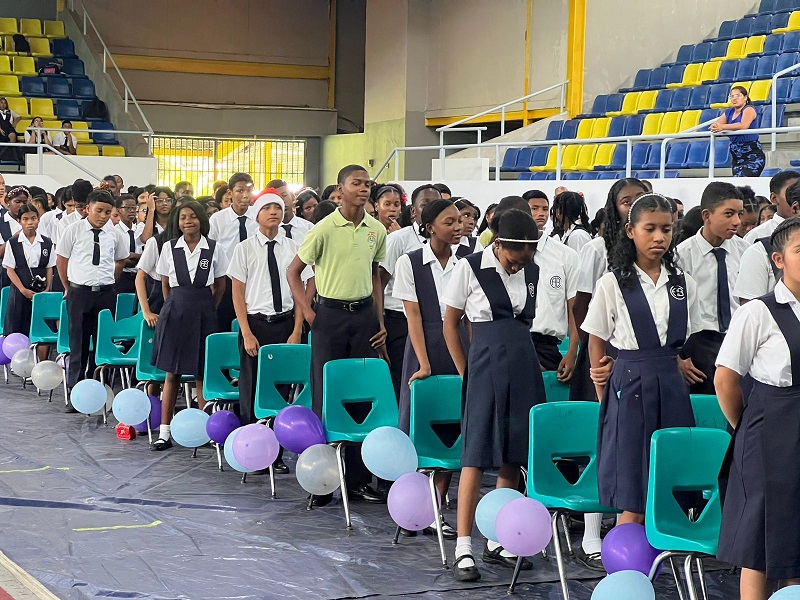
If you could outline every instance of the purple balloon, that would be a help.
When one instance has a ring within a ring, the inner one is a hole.
[[[273,428],[278,441],[282,446],[291,452],[300,454],[313,445],[326,443],[326,437],[322,423],[315,413],[309,408],[298,405],[291,405],[281,410],[275,418]]]
[[[5,355],[2,351],[2,346],[5,340],[5,336],[0,335],[0,366],[6,365],[10,364],[11,358]]]
[[[19,333],[13,333],[4,338],[2,346],[3,354],[7,357],[12,357],[20,350],[26,349],[30,347],[30,343],[29,339],[26,335]]]
[[[414,472],[403,475],[393,483],[389,491],[387,503],[389,513],[396,524],[405,529],[412,531],[419,531],[431,525],[435,518],[435,511],[431,499],[429,478],[425,474]],[[439,494],[437,490],[437,500],[440,504]]]
[[[531,498],[524,497],[512,500],[504,505],[498,512],[495,527],[497,541],[508,551],[518,556],[533,556],[545,549],[552,539],[551,517],[548,509],[540,502]]]
[[[648,541],[644,526],[636,523],[626,523],[615,527],[608,533],[602,543],[602,561],[604,566],[609,574],[625,570],[636,570],[648,576],[652,566],[660,551],[652,547]]]
[[[159,397],[152,395],[148,395],[151,405],[151,409],[149,418],[150,424],[150,429],[154,430],[158,429],[161,423],[161,418],[162,404]],[[145,421],[135,426],[136,433],[147,433],[147,421]]]
[[[233,456],[241,466],[250,471],[256,471],[268,468],[276,459],[280,450],[280,446],[271,428],[261,424],[252,424],[243,426],[237,434],[232,445]]]
[[[241,426],[240,420],[233,412],[225,410],[221,410],[216,412],[212,413],[206,424],[206,430],[211,440],[219,444],[224,444],[227,438],[233,431]]]

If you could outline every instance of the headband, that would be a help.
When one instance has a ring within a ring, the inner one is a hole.
[[[627,223],[630,224],[631,220],[632,213],[635,206],[641,199],[648,196],[652,196],[660,198],[666,202],[669,202],[668,198],[660,193],[652,192],[647,193],[643,194],[635,199],[630,208],[628,214]]]
[[[28,188],[24,186],[18,186],[11,188],[6,195],[8,198],[12,198],[23,193],[30,198],[30,192]]]
[[[518,243],[529,244],[537,244],[539,240],[518,239],[506,238],[502,238],[498,237],[494,239],[497,241]]]
[[[380,187],[375,194],[375,198],[376,202],[383,194],[390,192],[396,193],[399,197],[401,195],[399,189],[389,185],[385,185]]]

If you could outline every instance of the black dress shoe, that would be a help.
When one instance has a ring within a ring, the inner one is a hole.
[[[442,520],[442,525],[443,539],[453,540],[458,538],[456,529],[444,520]],[[424,535],[429,535],[436,536],[437,532],[436,527],[432,526],[424,528],[423,532]]]
[[[173,444],[170,438],[166,440],[159,438],[153,442],[150,446],[150,451],[163,451],[173,447]]]
[[[400,528],[400,534],[404,536],[405,537],[415,537],[418,535],[418,531],[408,530],[404,528]]]
[[[462,582],[474,582],[480,580],[481,576],[477,567],[474,563],[472,566],[463,568],[459,566],[461,562],[467,559],[474,561],[473,556],[467,554],[459,557],[454,562],[452,571],[455,579]]]
[[[574,551],[576,560],[585,567],[593,571],[605,573],[606,571],[603,565],[600,552],[588,554],[583,550],[582,546],[579,545]]]
[[[282,459],[277,459],[272,466],[275,474],[289,474],[290,472],[288,467]]]
[[[319,496],[317,495],[309,496],[310,502],[310,507],[323,507],[328,505],[332,501],[333,495],[332,493]]]
[[[70,414],[74,414],[79,412],[77,409],[76,410],[70,401],[66,406],[64,412]]]
[[[515,568],[517,561],[517,557],[505,557],[501,555],[503,548],[502,546],[498,546],[495,550],[489,550],[487,543],[484,547],[482,558],[484,562],[495,564],[511,568]],[[521,570],[531,570],[533,565],[528,559],[523,558],[521,568]]]
[[[363,501],[371,503],[379,503],[384,504],[388,501],[386,495],[379,493],[370,486],[365,484],[355,488],[349,489],[347,491],[349,499],[353,501]]]

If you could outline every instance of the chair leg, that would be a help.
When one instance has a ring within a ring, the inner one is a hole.
[[[684,574],[690,600],[698,600],[696,588],[694,583],[693,566],[694,555],[688,554],[684,562]]]
[[[687,600],[685,591],[683,583],[681,579],[679,568],[676,566],[673,555],[670,555],[669,558],[670,565],[673,571],[673,575],[680,600]]]
[[[447,570],[448,566],[444,544],[442,525],[442,518],[437,496],[437,492],[434,479],[436,474],[436,470],[432,470],[429,474],[429,482],[431,494],[431,500],[433,504],[437,536],[442,562],[443,568]]]
[[[8,365],[4,365],[3,370],[4,370],[4,374],[5,382],[7,385],[9,382],[9,369]]]
[[[220,444],[215,444],[218,463],[218,467],[220,472],[223,472],[223,468],[222,457],[220,448]]]
[[[104,377],[105,369],[102,367],[98,367],[100,379],[101,384],[105,385],[105,381]],[[106,402],[104,402],[103,407],[103,424],[107,426],[107,411]]]
[[[701,587],[701,591],[703,596],[703,600],[708,600],[708,594],[707,585],[705,579],[705,573],[703,559],[700,557],[696,557],[696,564],[699,576]]]
[[[514,594],[516,585],[519,575],[523,559],[520,555],[517,559],[513,573],[511,582],[507,591],[508,595]]]
[[[242,476],[240,484],[244,484],[246,483],[246,479],[247,473],[243,473]]]
[[[394,545],[398,545],[399,544],[399,540],[401,533],[401,528],[397,525],[394,537],[392,541],[393,546]]]
[[[567,514],[561,514],[561,521],[567,547],[568,556],[573,557],[574,555],[571,538],[571,534],[569,526],[569,520]]]
[[[345,515],[346,525],[347,529],[352,529],[349,505],[349,498],[346,485],[345,474],[344,456],[343,451],[345,443],[343,442],[337,442],[336,447],[337,461],[339,469],[341,493]]]
[[[272,499],[276,499],[276,497],[274,471],[273,465],[271,464],[268,469],[269,473],[270,482],[271,490],[271,497]]]
[[[558,526],[558,521],[561,513],[557,510],[552,517],[553,539],[555,555],[557,562],[562,590],[564,600],[569,600],[569,592],[561,546],[559,531]]]

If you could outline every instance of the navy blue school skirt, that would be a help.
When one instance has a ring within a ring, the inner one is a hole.
[[[463,387],[462,438],[462,467],[496,468],[506,464],[519,466],[527,464],[529,435],[529,413],[532,406],[545,402],[545,391],[537,355],[531,339],[529,325],[515,319],[502,319],[472,324],[472,335]]]
[[[656,430],[671,427],[693,427],[695,422],[687,386],[678,368],[675,352],[667,347],[649,350],[619,351],[601,406],[598,437],[598,478],[601,504],[636,513],[645,513],[651,437]]]
[[[718,553],[719,559],[734,565],[763,572],[772,580],[800,578],[800,440],[800,385],[778,388],[753,380],[753,388],[736,429],[720,475],[720,490],[723,495],[723,510]]]
[[[10,287],[9,297],[3,330],[4,335],[9,335],[12,333],[22,333],[27,336],[29,334],[32,315],[32,300],[25,298],[19,290],[13,284]]]
[[[181,286],[171,288],[169,296],[159,314],[159,318],[156,326],[152,362],[154,366],[168,373],[194,376],[201,379],[204,372],[205,343],[208,335],[217,332],[217,321],[210,287]]]

